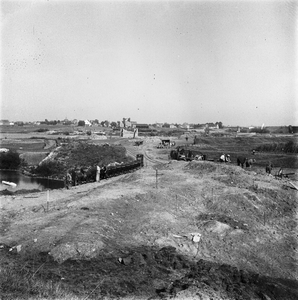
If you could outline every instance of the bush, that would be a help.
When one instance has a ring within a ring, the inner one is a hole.
[[[50,130],[46,128],[40,128],[34,131],[37,132],[46,132]]]
[[[16,151],[9,150],[8,152],[4,152],[0,153],[0,168],[3,169],[13,169],[15,170],[19,168],[22,162],[22,161],[19,155]]]
[[[64,171],[64,167],[60,162],[56,161],[49,161],[40,165],[35,168],[34,173],[40,176],[45,177],[62,174]]]
[[[269,133],[271,132],[267,129],[265,128],[261,129],[263,128],[253,128],[248,131],[251,133],[255,133],[264,134]]]

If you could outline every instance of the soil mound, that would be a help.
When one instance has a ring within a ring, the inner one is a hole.
[[[280,299],[295,300],[297,295],[297,286],[294,281],[288,280],[279,281],[279,279],[262,276],[256,273],[250,272],[225,264],[219,264],[201,259],[196,262],[191,261],[186,257],[177,253],[174,247],[153,248],[147,247],[122,250],[122,256],[106,255],[90,259],[77,260],[69,259],[59,265],[47,252],[40,252],[32,256],[21,259],[13,253],[7,245],[1,245],[1,251],[4,256],[15,257],[13,268],[19,268],[19,273],[29,274],[31,276],[37,276],[47,281],[51,280],[53,286],[59,284],[60,288],[82,295],[82,291],[93,291],[92,295],[88,294],[84,295],[91,299],[97,299],[105,296],[109,299],[123,298],[133,294],[136,298],[141,299],[146,295],[152,299],[203,299],[197,297],[205,295],[205,299],[219,299],[223,300],[238,299]],[[2,281],[2,291],[9,289],[9,280]],[[185,274],[181,279],[181,271]]]

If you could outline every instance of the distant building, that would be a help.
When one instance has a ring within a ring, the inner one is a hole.
[[[0,120],[0,125],[10,125],[10,121],[8,120]]]
[[[129,131],[123,128],[120,131],[120,137],[129,138],[134,138],[138,137],[138,130],[137,128],[132,131]]]
[[[136,127],[137,122],[135,121],[131,121],[130,124],[131,122],[131,127],[133,128],[137,128]]]
[[[92,123],[88,120],[83,121],[85,122],[85,126],[92,126]]]
[[[183,128],[188,130],[190,127],[188,123],[183,123],[182,125],[182,129]]]
[[[141,129],[149,129],[149,125],[147,124],[136,124],[136,128]]]
[[[131,126],[131,122],[127,120],[125,120],[125,124],[124,122],[125,128],[130,128]]]
[[[24,125],[24,122],[22,121],[17,121],[16,120],[15,125],[22,126]]]

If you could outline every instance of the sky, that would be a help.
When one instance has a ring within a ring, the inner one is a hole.
[[[66,118],[79,120],[92,119],[116,121],[129,117],[139,123],[167,122],[172,123],[192,123],[221,122],[225,125],[248,126],[298,125],[298,64],[297,59],[298,1],[214,1],[115,1],[69,1],[58,0],[12,1],[1,0],[1,118],[13,121],[61,120]]]

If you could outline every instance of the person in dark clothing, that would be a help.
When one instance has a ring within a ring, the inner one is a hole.
[[[77,175],[75,170],[74,168],[71,172],[71,174],[73,186],[76,186],[77,177],[76,179],[77,176],[75,175]]]
[[[101,170],[102,170],[102,175],[103,173],[102,177],[103,179],[107,179],[107,170],[106,166],[103,166]]]

